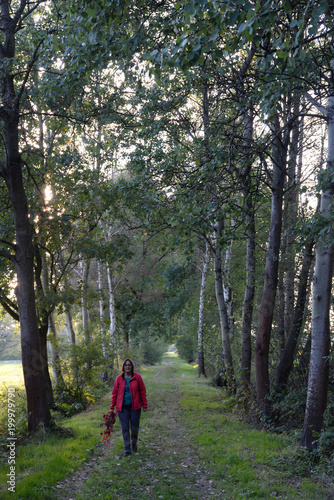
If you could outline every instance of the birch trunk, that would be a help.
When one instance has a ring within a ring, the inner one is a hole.
[[[316,244],[315,253],[315,268],[313,284],[312,313],[312,334],[310,364],[306,410],[301,441],[303,445],[309,449],[316,449],[319,436],[323,428],[324,414],[327,404],[327,398],[329,374],[330,334],[330,304],[332,284],[333,264],[332,226],[326,237],[321,238]],[[320,214],[324,220],[331,220],[331,207],[334,195],[334,184],[332,180],[334,175],[334,90],[332,86],[329,97],[327,111],[328,135],[328,151],[327,162],[328,184],[327,189],[323,191],[321,195]],[[334,59],[331,63],[332,75],[334,74]]]
[[[89,329],[89,320],[88,297],[88,282],[90,267],[90,261],[88,260],[82,263],[82,282],[83,286],[82,293],[82,322],[85,339],[88,345],[91,341],[91,337]]]
[[[103,293],[102,272],[102,268],[101,270],[102,265],[100,261],[98,261],[98,279],[99,301],[99,305],[100,325],[100,329],[102,348],[102,353],[104,358],[106,358],[106,338],[105,331],[104,312]]]
[[[73,325],[73,322],[71,310],[68,304],[65,304],[65,321],[67,334],[69,342],[73,345],[75,345],[76,341],[75,333]],[[64,257],[62,252],[60,252],[59,257],[62,270],[64,277],[64,286],[66,290],[68,287],[68,282],[65,263],[64,261]]]
[[[230,279],[230,267],[232,252],[232,241],[230,241],[226,248],[224,265],[223,272],[223,285],[224,299],[226,306],[228,320],[229,326],[229,335],[233,340],[234,329],[233,292]],[[235,226],[235,222],[233,219],[231,222],[231,231]]]
[[[215,288],[222,334],[223,355],[224,371],[224,376],[226,379],[229,389],[234,389],[234,373],[232,353],[230,342],[229,321],[225,302],[224,298],[223,283],[222,260],[220,246],[220,242],[223,226],[223,221],[219,221],[216,226],[215,231],[215,248],[214,252],[215,274]]]
[[[116,329],[116,321],[115,300],[115,296],[112,275],[110,266],[107,262],[108,290],[109,288],[109,308],[110,330],[110,341],[109,341],[111,353],[111,368],[113,368],[115,363],[116,357],[116,341],[115,337]]]
[[[224,219],[220,219],[215,225],[215,247],[214,251],[215,285],[216,297],[220,319],[221,330],[222,334],[222,362],[224,366],[223,371],[223,375],[227,382],[227,384],[230,389],[234,388],[234,373],[232,355],[230,343],[230,337],[228,315],[224,297],[222,259],[221,254],[221,246],[220,242],[224,225]],[[209,127],[210,125],[209,110],[208,85],[206,80],[204,80],[203,97],[203,117],[204,133],[205,155],[205,161],[209,163],[211,156],[209,138]],[[219,211],[219,203],[215,189],[213,185],[213,191],[212,198],[214,206],[217,212]]]
[[[199,314],[198,337],[198,374],[199,378],[202,375],[206,376],[205,369],[204,356],[203,337],[204,315],[205,295],[205,291],[207,279],[209,265],[210,259],[210,246],[208,242],[206,242],[206,249],[203,260],[202,276],[200,292],[199,309]]]
[[[60,358],[59,351],[57,335],[56,327],[54,319],[54,314],[52,311],[49,317],[49,334],[51,354],[53,375],[55,383],[58,387],[64,387],[64,380],[62,374]]]

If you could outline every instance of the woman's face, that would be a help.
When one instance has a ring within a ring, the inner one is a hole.
[[[125,375],[131,375],[132,373],[132,365],[130,361],[126,361],[124,364],[124,371]]]

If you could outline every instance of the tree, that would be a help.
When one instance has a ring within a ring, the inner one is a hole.
[[[32,69],[36,61],[45,34],[40,37],[25,67],[22,80],[18,81],[15,69],[18,55],[16,45],[18,34],[27,18],[31,17],[34,11],[44,4],[44,0],[33,2],[22,0],[16,10],[12,11],[12,3],[8,0],[2,0],[0,4],[2,39],[0,49],[0,55],[2,67],[1,82],[2,103],[0,113],[3,125],[4,160],[0,168],[0,172],[6,183],[13,213],[16,240],[15,245],[9,245],[12,253],[1,251],[2,256],[9,259],[15,266],[17,278],[16,294],[21,332],[22,360],[27,397],[28,422],[29,430],[36,430],[41,423],[46,426],[50,426],[51,418],[47,397],[46,383],[44,375],[46,359],[41,357],[41,347],[36,310],[33,267],[34,259],[34,252],[28,205],[22,175],[23,164],[19,144],[19,130],[21,101]]]
[[[331,83],[328,90],[328,101],[327,109],[311,98],[314,104],[323,114],[327,122],[328,132],[328,144],[326,176],[323,185],[320,204],[320,216],[324,225],[320,231],[320,235],[315,248],[315,266],[313,284],[312,311],[312,341],[306,410],[303,431],[301,440],[303,445],[310,449],[316,448],[320,433],[323,428],[324,414],[327,404],[327,400],[329,369],[330,339],[330,307],[333,272],[333,253],[334,249],[332,233],[332,225],[330,221],[332,216],[331,209],[334,197],[334,185],[333,181],[334,165],[334,58],[331,58],[329,71]]]
[[[267,398],[270,391],[269,368],[269,351],[270,341],[278,279],[278,272],[279,254],[281,239],[283,195],[286,166],[287,151],[290,138],[290,127],[283,128],[283,132],[277,112],[276,111],[273,122],[273,154],[272,195],[271,216],[266,261],[264,285],[259,314],[259,324],[258,328],[255,352],[256,360],[256,378],[257,400],[258,403],[266,413],[269,412]]]
[[[204,349],[203,344],[203,331],[204,319],[205,291],[207,279],[208,269],[210,261],[210,246],[208,242],[206,242],[206,247],[205,254],[203,254],[203,259],[202,276],[200,292],[199,309],[198,335],[198,376],[205,375]]]

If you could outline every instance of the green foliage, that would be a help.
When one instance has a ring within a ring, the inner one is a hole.
[[[322,454],[328,455],[334,458],[334,389],[331,385],[328,395],[328,402],[326,410],[324,416],[324,430],[321,435],[319,439],[319,452]]]
[[[0,386],[0,448],[5,452],[9,451],[7,447],[8,443],[7,436],[8,438],[8,388],[15,389],[15,437],[18,443],[27,437],[28,432],[27,419],[27,404],[25,391],[23,387],[18,387],[13,384],[8,385],[3,382]]]
[[[190,363],[196,360],[197,356],[197,346],[196,337],[193,332],[189,332],[178,336],[176,340],[176,345],[177,351],[181,359],[185,360],[186,362]]]
[[[1,494],[2,498],[46,499],[54,497],[57,483],[68,476],[69,471],[78,469],[91,456],[97,451],[96,445],[100,443],[100,430],[99,423],[103,412],[107,406],[110,399],[109,395],[95,405],[82,413],[66,420],[66,427],[57,427],[52,430],[42,428],[23,445],[18,448],[16,456],[16,493],[8,492],[6,485],[8,470],[6,466],[2,467],[0,473],[0,482],[2,486]]]
[[[0,360],[19,360],[21,357],[21,348],[19,332],[17,330],[17,322],[12,319],[9,315],[5,314],[4,313],[3,318],[0,318]]]
[[[84,342],[77,345],[71,345],[69,349],[65,347],[65,351],[61,359],[61,365],[64,384],[56,386],[54,392],[54,406],[53,410],[65,416],[70,416],[83,410],[103,396],[110,386],[102,380],[101,373],[108,373],[109,381],[113,378],[112,370],[108,366],[108,361],[103,357],[101,345],[96,341],[88,344]]]
[[[156,338],[149,338],[145,337],[140,344],[140,356],[141,360],[144,365],[154,365],[161,362],[164,354],[165,354],[168,348],[168,343],[162,339]]]

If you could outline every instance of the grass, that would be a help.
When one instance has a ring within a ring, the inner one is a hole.
[[[20,362],[12,363],[14,362],[0,362],[0,378],[1,384],[0,391],[3,392],[3,384],[6,388],[11,387],[16,387],[22,389],[24,388],[23,372],[22,367],[22,363]]]
[[[16,493],[7,493],[5,482],[9,464],[3,463],[0,479],[3,485],[0,498],[25,499],[69,499],[82,500],[95,498],[128,500],[149,498],[166,500],[181,499],[241,499],[262,498],[317,499],[333,498],[333,477],[324,476],[308,458],[300,455],[296,444],[283,435],[277,435],[255,429],[240,421],[232,409],[228,399],[222,390],[213,386],[206,379],[198,379],[195,369],[174,357],[166,358],[161,365],[144,368],[141,372],[148,390],[149,412],[142,414],[139,445],[139,453],[124,458],[121,432],[117,421],[111,444],[102,444],[99,425],[103,412],[108,411],[110,395],[106,396],[90,409],[63,422],[71,432],[70,436],[40,433],[25,446],[18,448],[16,467],[17,482]]]
[[[26,421],[26,400],[23,377],[22,362],[0,362],[0,447],[7,443],[7,437],[8,415],[7,411],[8,407],[8,398],[14,394],[14,396],[10,399],[15,402],[15,408],[16,416],[15,423],[17,428],[16,431],[18,435],[26,431],[27,426]]]
[[[67,432],[56,431],[46,432],[42,429],[22,446],[17,448],[15,469],[16,477],[16,493],[6,491],[6,483],[9,466],[6,462],[1,463],[0,480],[1,485],[0,498],[22,498],[34,500],[53,498],[57,498],[54,494],[54,490],[58,481],[63,480],[71,471],[79,468],[87,459],[91,457],[100,442],[100,429],[99,424],[102,419],[102,415],[108,406],[110,396],[106,396],[90,409],[67,420],[66,425]]]

